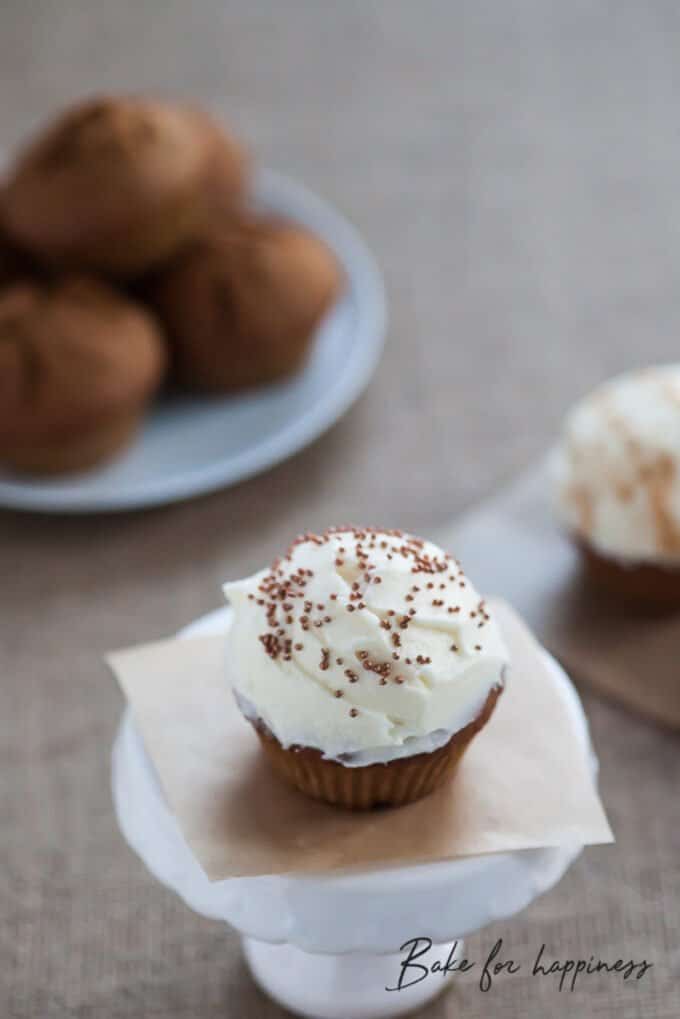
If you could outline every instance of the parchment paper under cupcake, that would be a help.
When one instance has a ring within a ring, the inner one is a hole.
[[[585,749],[567,697],[552,676],[539,647],[513,610],[500,602],[493,607],[512,654],[513,674],[492,718],[467,751],[452,784],[411,805],[356,814],[316,802],[284,784],[265,763],[255,733],[238,712],[225,676],[223,636],[174,639],[111,654],[108,660],[121,685],[168,802],[190,847],[211,881],[240,876],[339,869],[429,861],[537,847],[605,843],[613,838],[596,789],[589,752]]]
[[[597,691],[658,722],[680,729],[680,613],[659,616],[645,615],[591,589],[583,577],[577,552],[560,530],[550,504],[551,485],[546,461],[482,504],[476,506],[437,536],[445,547],[453,547],[480,588],[510,600],[540,640],[566,666],[572,678],[590,683]]]

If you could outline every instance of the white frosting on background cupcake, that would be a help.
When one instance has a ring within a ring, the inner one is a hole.
[[[484,602],[464,575],[456,560],[431,543],[396,532],[346,528],[300,538],[272,568],[224,587],[235,614],[228,638],[228,661],[234,690],[246,716],[263,722],[284,747],[301,744],[353,766],[436,749],[479,714],[491,690],[502,683],[508,656],[502,637]]]
[[[597,389],[578,404],[567,417],[561,441],[552,462],[556,487],[558,513],[565,525],[599,552],[624,561],[661,561],[680,565],[680,364],[656,367],[617,377]]]

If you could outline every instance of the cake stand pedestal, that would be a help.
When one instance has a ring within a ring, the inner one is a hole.
[[[436,972],[398,991],[386,991],[399,983],[404,943],[415,938],[430,938],[434,947],[418,961],[425,965],[461,957],[463,937],[491,922],[515,914],[558,881],[583,848],[579,845],[501,853],[403,867],[312,875],[275,875],[210,882],[184,839],[165,800],[156,775],[129,713],[125,713],[114,745],[112,763],[113,797],[121,832],[152,873],[201,915],[228,923],[241,933],[245,958],[256,982],[268,995],[293,1012],[314,1019],[380,1019],[410,1012],[438,995],[453,975]],[[568,704],[573,725],[596,771],[585,718],[571,681],[552,658],[550,674]],[[228,616],[223,610],[194,624],[190,632],[212,632],[226,627]],[[406,972],[402,984],[407,984],[421,972],[414,969]]]

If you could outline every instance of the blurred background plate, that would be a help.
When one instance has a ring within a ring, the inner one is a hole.
[[[335,253],[347,278],[344,292],[321,326],[305,369],[291,380],[238,395],[213,398],[178,396],[162,400],[149,412],[142,432],[127,453],[103,468],[54,480],[22,479],[0,472],[0,505],[11,508],[76,513],[123,510],[172,502],[227,486],[269,468],[309,444],[342,416],[364,389],[377,365],[383,343],[386,321],[384,290],[380,272],[359,234],[342,216],[305,188],[272,171],[259,171],[255,183],[255,202],[261,210],[274,212],[304,225],[322,237]]]

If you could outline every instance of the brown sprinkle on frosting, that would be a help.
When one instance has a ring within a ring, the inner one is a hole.
[[[259,597],[249,593],[248,598],[264,609],[267,628],[259,637],[265,653],[274,660],[291,661],[292,651],[301,652],[305,648],[301,642],[293,643],[293,628],[297,625],[304,631],[332,624],[341,609],[351,612],[367,609],[364,598],[372,585],[380,585],[384,579],[375,573],[378,564],[372,560],[371,552],[378,546],[390,561],[400,557],[407,562],[410,573],[415,576],[424,575],[425,582],[411,584],[404,600],[411,605],[400,613],[392,608],[386,610],[378,625],[389,634],[390,652],[388,661],[375,660],[365,648],[354,653],[366,673],[374,673],[380,685],[386,685],[389,676],[396,684],[403,684],[407,677],[394,673],[402,644],[401,634],[418,615],[416,595],[424,591],[446,591],[446,582],[466,588],[464,575],[457,561],[450,554],[432,555],[426,552],[424,542],[397,530],[381,532],[373,528],[345,527],[330,529],[319,535],[307,533],[295,539],[283,557],[276,559],[258,586]],[[335,592],[328,594],[329,605],[305,597],[305,588],[314,574],[311,569],[290,567],[296,547],[308,543],[323,547],[340,535],[348,540],[336,548],[334,562],[337,569],[349,563],[358,565],[346,598]],[[480,630],[490,618],[483,600],[468,614]],[[446,595],[429,599],[432,607],[444,609],[448,615],[461,614],[461,605],[447,604]],[[321,651],[318,667],[322,673],[331,669],[331,650],[325,646]],[[431,665],[431,657],[418,653],[414,658],[417,666]],[[358,673],[346,667],[343,674],[351,684],[359,681]],[[336,657],[335,665],[344,666],[344,658]],[[413,658],[404,658],[405,665],[414,666]],[[459,647],[454,642],[450,647],[451,652],[458,653]],[[333,696],[342,698],[343,690],[336,689]],[[352,707],[349,714],[355,718],[359,712]],[[482,644],[475,644],[475,651],[482,651]]]

